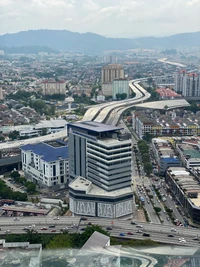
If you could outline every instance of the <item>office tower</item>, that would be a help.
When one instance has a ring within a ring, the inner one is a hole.
[[[71,181],[69,186],[70,190],[70,209],[73,213],[77,214],[104,217],[120,217],[132,213],[133,194],[131,188],[131,163],[132,159],[131,144],[131,140],[128,136],[121,136],[119,127],[88,121],[90,122],[82,122],[72,123],[68,125],[69,133],[69,173]]]
[[[103,94],[107,96],[111,96],[112,94],[112,83],[114,79],[124,78],[124,70],[123,66],[116,64],[109,64],[111,65],[104,66],[102,69],[102,90]]]
[[[127,79],[114,79],[112,83],[112,97],[115,101],[117,99],[116,96],[118,94],[125,94],[123,93],[127,94],[127,99],[129,96],[129,83]]]

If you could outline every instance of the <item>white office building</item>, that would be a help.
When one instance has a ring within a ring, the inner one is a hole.
[[[25,145],[21,147],[22,169],[25,173],[25,177],[30,180],[41,186],[50,187],[57,189],[65,188],[68,184],[69,180],[68,153],[68,148],[67,143],[60,140],[55,140],[57,141],[52,141],[35,144],[31,144]]]

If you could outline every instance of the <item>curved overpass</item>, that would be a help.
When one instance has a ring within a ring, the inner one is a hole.
[[[140,80],[146,80],[146,78],[141,79],[132,80],[129,82],[129,86],[131,89],[136,95],[134,98],[125,100],[118,101],[114,101],[110,103],[103,104],[93,107],[86,111],[86,112],[82,120],[85,121],[93,120],[93,121],[101,123],[104,123],[116,125],[118,122],[121,115],[125,110],[129,108],[135,104],[142,102],[146,100],[150,97],[150,95],[144,88],[139,85]]]

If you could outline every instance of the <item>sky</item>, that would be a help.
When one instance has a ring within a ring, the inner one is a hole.
[[[129,38],[143,36],[163,36],[185,32],[194,32],[200,30],[200,19],[199,15],[200,5],[200,0],[0,0],[0,34],[11,33],[33,29],[64,29],[79,32],[93,32],[108,37],[125,37]]]

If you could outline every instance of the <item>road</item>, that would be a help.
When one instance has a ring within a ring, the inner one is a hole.
[[[81,221],[78,231],[82,233],[82,229],[87,226],[88,222],[102,226],[105,230],[108,227],[113,227],[110,231],[111,236],[119,236],[120,233],[125,233],[125,238],[144,239],[149,238],[155,241],[163,243],[180,245],[195,246],[200,246],[199,242],[200,240],[200,231],[197,229],[181,227],[160,224],[148,223],[139,223],[143,228],[138,228],[137,225],[132,225],[129,221],[113,219],[98,218],[94,218],[90,217],[87,221]],[[53,228],[49,228],[49,225],[55,224],[55,228],[58,234],[63,227],[68,227],[69,232],[75,232],[78,230],[76,228],[72,228],[73,223],[74,224],[78,225],[80,218],[78,217],[62,217],[58,220],[54,220],[54,218],[49,218],[40,216],[42,217],[22,217],[17,221],[10,217],[0,217],[0,227],[1,229],[0,234],[5,234],[4,231],[9,230],[13,233],[19,234],[24,233],[23,228],[31,226],[35,225],[34,229],[41,233],[50,233]],[[145,237],[140,233],[135,233],[139,229],[146,233],[150,233],[150,237]],[[180,243],[178,239],[181,237],[185,237],[186,243]],[[175,237],[168,237],[168,234],[173,234]],[[175,232],[170,231],[173,227],[177,231]],[[41,230],[42,227],[47,227],[47,230]],[[133,232],[133,235],[127,235],[128,232]],[[199,236],[199,240],[194,240],[192,239]]]

